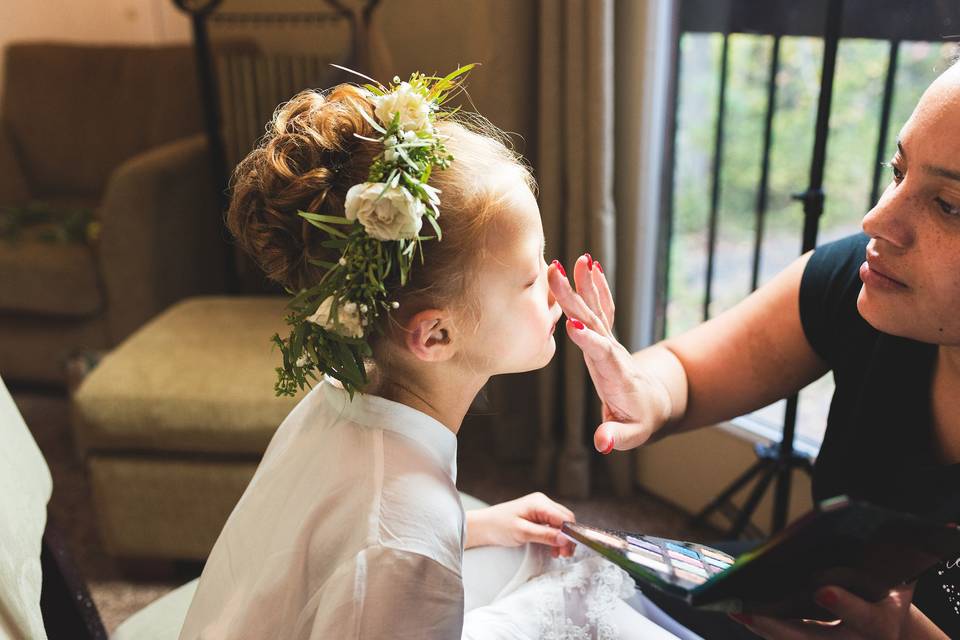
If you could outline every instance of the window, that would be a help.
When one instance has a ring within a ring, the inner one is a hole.
[[[823,12],[796,18],[788,3],[771,1],[761,10],[747,2],[727,2],[727,15],[705,0],[684,0],[680,4],[670,227],[663,313],[665,335],[675,335],[736,304],[800,254],[803,207],[791,197],[808,186],[823,53]],[[928,84],[949,64],[957,46],[938,37],[950,20],[929,3],[903,2],[910,19],[866,3],[848,2],[837,57],[824,178],[825,210],[819,225],[818,245],[860,231],[860,222],[890,178],[878,164],[893,154],[897,133]],[[815,450],[820,444],[834,385],[829,375],[807,387],[799,396],[797,438]],[[758,411],[750,417],[768,427],[783,428],[784,400]],[[762,188],[768,100],[773,95],[766,189]],[[960,8],[952,8],[954,23],[960,25]],[[725,83],[722,113],[719,98],[724,73]]]

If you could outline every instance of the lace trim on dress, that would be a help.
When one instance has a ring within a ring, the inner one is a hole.
[[[547,567],[547,572],[529,582],[534,583],[540,582],[544,597],[539,603],[537,614],[540,631],[539,637],[545,640],[617,640],[618,631],[609,621],[609,614],[619,600],[631,597],[635,589],[635,583],[622,569],[598,556],[582,557],[587,554],[581,546],[573,558],[553,560]]]

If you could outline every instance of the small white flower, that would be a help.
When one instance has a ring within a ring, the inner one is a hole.
[[[395,301],[393,301],[390,306],[391,306],[392,309],[398,309],[400,305],[399,302]]]
[[[350,220],[359,220],[370,236],[382,241],[415,238],[423,225],[422,218],[426,209],[424,203],[415,197],[404,187],[388,187],[383,183],[372,183],[366,182],[352,186],[345,197],[345,217]]]
[[[419,139],[416,133],[417,132],[408,130],[404,134],[403,138],[404,143],[410,143],[415,142]]]
[[[339,305],[337,317],[340,326],[331,318],[334,296],[330,296],[321,302],[315,313],[310,316],[306,320],[341,335],[357,338],[363,337],[363,329],[362,320],[357,308],[357,303],[349,302]]]
[[[347,262],[347,260],[343,257],[342,257],[338,260],[338,264],[341,266],[346,266]]]
[[[393,147],[387,147],[384,152],[384,160],[391,163],[395,161],[398,155],[396,151]]]
[[[429,102],[407,82],[402,82],[395,90],[382,96],[374,97],[375,115],[385,125],[389,125],[392,121],[395,114],[399,114],[399,121],[401,129],[419,131],[433,131],[429,120],[430,110]]]
[[[365,313],[369,310],[368,309],[367,305],[361,303],[360,308],[361,313]]]
[[[296,366],[301,368],[305,367],[310,364],[312,364],[312,360],[307,353],[303,353],[296,361]]]

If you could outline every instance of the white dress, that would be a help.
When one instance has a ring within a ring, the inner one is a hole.
[[[530,545],[525,549],[499,550],[523,559],[504,575],[476,579],[479,595],[465,594],[471,609],[465,612],[463,569],[464,513],[456,486],[456,436],[438,421],[410,407],[375,396],[356,394],[352,402],[344,391],[325,380],[308,393],[279,427],[246,491],[231,514],[208,559],[179,637],[183,640],[223,640],[273,638],[301,640],[509,638],[516,639],[585,640],[623,638],[675,638],[623,603],[635,590],[627,574],[598,557],[553,561],[546,548]],[[481,574],[497,563],[481,561],[476,572]],[[497,550],[480,548],[478,559]]]

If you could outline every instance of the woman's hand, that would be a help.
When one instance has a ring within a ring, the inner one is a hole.
[[[947,636],[941,631],[912,604],[914,585],[909,585],[891,591],[887,597],[875,603],[868,602],[839,587],[825,587],[816,592],[816,600],[821,606],[837,616],[839,622],[827,623],[811,621],[787,621],[759,616],[737,615],[731,616],[760,636],[772,640],[803,640],[814,639],[837,640],[915,640],[928,639],[947,640]]]
[[[652,434],[672,417],[673,405],[669,391],[659,379],[640,368],[630,352],[617,341],[613,334],[615,305],[600,264],[586,254],[578,259],[574,266],[575,292],[562,267],[556,260],[547,271],[551,291],[567,317],[566,327],[569,338],[582,350],[587,368],[602,402],[602,422],[594,433],[594,444],[598,451],[606,454],[615,449],[630,449],[646,442]]]
[[[564,521],[575,522],[575,516],[569,509],[538,492],[511,501],[480,509],[467,512],[466,539],[465,548],[488,545],[501,546],[518,546],[530,542],[542,544],[553,547],[553,555],[568,557],[573,554],[574,544],[559,532]]]

